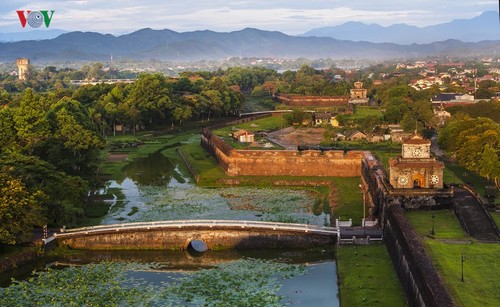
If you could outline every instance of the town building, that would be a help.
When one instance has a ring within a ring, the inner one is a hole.
[[[358,81],[354,83],[354,88],[350,90],[350,96],[349,103],[358,105],[359,104],[366,104],[368,103],[367,94],[367,89],[363,89],[363,83]]]
[[[333,126],[334,127],[339,127],[339,123],[335,116],[330,112],[317,112],[315,113],[314,114],[314,122],[316,126],[329,125]]]
[[[243,143],[253,143],[254,141],[254,134],[251,132],[244,130],[239,130],[233,133],[233,138]]]
[[[444,167],[443,163],[438,161],[431,155],[430,151],[431,141],[423,138],[415,132],[411,137],[403,141],[401,155],[395,158],[389,160],[390,183],[393,188],[398,189],[443,189],[443,173]]]

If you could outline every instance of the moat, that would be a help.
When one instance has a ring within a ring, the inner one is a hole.
[[[98,270],[114,269],[114,264],[125,264],[126,284],[134,283],[141,292],[146,287],[170,288],[173,283],[185,282],[186,277],[195,280],[204,274],[212,274],[215,279],[228,264],[235,280],[245,279],[246,270],[255,271],[255,280],[250,281],[245,287],[255,287],[256,294],[261,292],[263,297],[279,298],[279,305],[308,306],[339,306],[337,275],[334,246],[312,249],[286,249],[210,251],[203,254],[193,255],[185,251],[68,251],[58,256],[23,267],[2,277],[2,286],[10,285],[10,276],[22,280],[29,280],[32,270],[45,271],[49,268],[58,270],[72,268],[91,270],[93,264],[105,265]],[[123,169],[124,178],[117,180],[111,177],[102,193],[109,189],[116,192],[108,214],[102,218],[102,224],[163,220],[188,219],[218,219],[297,222],[322,226],[329,223],[329,215],[313,208],[318,194],[310,190],[231,187],[223,188],[198,188],[178,165],[167,158],[158,151],[133,161]],[[161,304],[166,303],[210,302],[209,298],[197,292],[189,300],[182,294],[155,302]],[[276,274],[259,276],[259,271],[275,265],[279,267]],[[278,272],[282,269],[299,271],[284,278]],[[242,269],[230,268],[232,262]],[[104,282],[96,287],[107,287]],[[241,294],[243,300],[246,294]]]

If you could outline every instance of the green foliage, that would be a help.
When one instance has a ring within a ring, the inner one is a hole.
[[[49,224],[62,225],[66,224],[71,225],[76,217],[82,213],[82,208],[86,198],[89,188],[88,182],[79,177],[74,176],[70,176],[58,170],[51,164],[35,156],[27,156],[15,153],[0,155],[0,165],[6,166],[15,178],[20,178],[27,188],[31,191],[42,190],[48,197],[42,204],[45,209],[43,213]]]
[[[309,113],[296,109],[291,113],[286,114],[285,113],[284,118],[289,126],[294,125],[302,126],[305,122],[309,122],[310,123],[312,119],[312,115]]]
[[[10,173],[10,169],[6,167],[2,167],[0,174],[0,244],[14,244],[19,242],[23,242],[30,239],[32,235],[32,229],[33,225],[41,226],[45,222],[42,205],[46,199],[46,195],[40,189],[31,193],[20,179],[13,177]]]
[[[463,113],[467,114],[471,117],[487,117],[493,120],[497,123],[500,123],[500,101],[496,100],[489,101],[481,101],[473,104],[461,106],[454,106],[446,109],[453,115],[457,115],[459,113]]]
[[[133,263],[105,263],[92,264],[76,267],[70,267],[60,270],[50,269],[46,272],[41,272],[26,281],[17,282],[6,288],[0,288],[0,306],[30,306],[35,302],[40,305],[77,306],[96,306],[111,305],[115,306],[132,305],[175,306],[183,305],[210,306],[283,306],[283,297],[277,293],[281,287],[281,281],[304,274],[305,270],[304,266],[253,259],[243,259],[237,261],[220,265],[212,269],[206,269],[190,274],[186,277],[177,278],[172,282],[159,285],[153,285],[128,273],[130,271],[151,269],[149,265]]]
[[[191,277],[184,278],[171,289],[171,293],[177,296],[187,303],[199,306],[246,306],[250,307],[257,306],[282,306],[283,297],[277,293],[281,287],[280,281],[304,274],[304,267],[300,265],[293,265],[263,260],[249,259],[242,259],[242,260],[220,265],[217,268],[199,271]]]
[[[435,126],[434,119],[434,115],[430,101],[423,100],[419,100],[408,104],[408,111],[404,113],[403,117],[400,123],[405,131],[414,131],[416,130],[421,131]]]
[[[451,155],[455,157],[460,165],[485,177],[496,182],[497,187],[500,186],[500,125],[489,118],[477,117],[479,118],[471,118],[468,116],[457,116],[448,122],[445,128],[440,131],[439,138],[440,145]]]

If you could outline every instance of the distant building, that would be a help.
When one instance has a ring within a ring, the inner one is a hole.
[[[19,80],[25,80],[27,79],[28,69],[30,62],[31,61],[27,58],[19,58],[16,60],[16,64],[18,68],[18,76]]]
[[[334,127],[339,127],[339,122],[331,112],[318,112],[314,113],[314,122],[316,126],[326,125],[329,124]]]
[[[445,107],[453,105],[457,105],[474,103],[475,99],[473,95],[466,94],[448,93],[441,93],[431,98],[432,105],[437,107],[439,106],[443,106]]]
[[[440,107],[433,110],[434,116],[439,126],[444,126],[445,123],[447,119],[451,117],[451,114],[445,110],[443,105],[440,105]]]
[[[415,133],[410,138],[403,140],[401,155],[395,158],[389,160],[390,183],[394,189],[443,189],[443,175],[444,165],[431,156],[430,151],[431,141],[423,138]]]
[[[356,130],[349,130],[351,131],[346,131],[345,136],[347,140],[352,141],[361,140],[365,140],[367,139],[367,135],[360,131]]]
[[[352,104],[366,104],[368,103],[367,94],[367,89],[363,89],[363,83],[358,81],[354,83],[354,88],[350,90],[350,98],[349,102]]]
[[[234,132],[233,135],[232,134],[233,138],[243,143],[253,143],[254,141],[254,134],[251,132],[244,130],[241,130]]]

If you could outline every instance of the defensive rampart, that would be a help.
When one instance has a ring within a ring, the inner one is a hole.
[[[349,96],[315,96],[299,95],[281,94],[276,97],[280,102],[290,106],[326,107],[338,107],[343,106],[347,107],[349,103]]]
[[[373,156],[367,154],[362,164],[362,181],[369,187],[367,195],[368,201],[373,204],[374,215],[378,216],[383,228],[385,243],[410,306],[455,306],[430,258],[426,254],[420,238],[404,215],[402,199],[411,199],[402,192],[395,191],[390,186],[383,167]],[[449,196],[449,192],[443,191],[439,196]],[[431,196],[421,195],[416,198],[429,197]]]
[[[236,150],[226,143],[220,138],[212,133],[209,129],[203,129],[202,133],[201,142],[202,146],[214,156],[225,173],[231,176],[245,175],[256,176],[320,176],[349,177],[360,176],[361,165],[361,161],[364,156],[364,152],[360,151],[331,151],[307,150],[303,151],[293,150]]]

